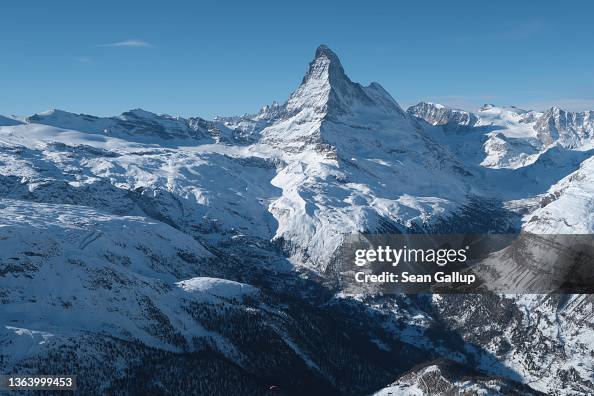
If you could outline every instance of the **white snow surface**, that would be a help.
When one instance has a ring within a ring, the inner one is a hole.
[[[175,283],[185,291],[191,293],[207,293],[219,297],[228,298],[232,299],[246,295],[258,294],[258,289],[250,285],[223,279],[204,277],[197,277]]]

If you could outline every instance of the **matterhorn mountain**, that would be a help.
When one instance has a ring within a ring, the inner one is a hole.
[[[467,199],[470,194],[470,181],[472,176],[463,163],[433,141],[379,84],[375,83],[365,87],[351,81],[346,74],[337,56],[325,46],[320,46],[301,84],[284,105],[280,117],[260,132],[261,138],[253,149],[270,153],[285,163],[271,183],[282,190],[282,195],[270,205],[270,210],[279,224],[274,239],[282,242],[295,262],[313,266],[316,271],[323,271],[345,235],[354,232],[376,232],[385,229],[404,230],[427,227],[435,215],[445,215]]]
[[[592,393],[593,299],[588,295],[360,295],[347,292],[333,281],[341,246],[349,235],[360,233],[592,233],[593,112],[574,113],[555,108],[543,112],[485,105],[476,113],[423,102],[404,110],[378,82],[365,87],[349,79],[336,53],[320,45],[297,89],[284,102],[264,106],[259,113],[211,120],[160,115],[137,109],[109,118],[55,110],[26,117],[0,116],[0,371],[13,373],[77,374],[80,394],[348,394],[549,394],[568,395]]]
[[[353,128],[364,126],[365,121],[373,120],[377,122],[387,121],[392,123],[391,127],[404,130],[408,127],[406,114],[389,94],[379,84],[374,83],[367,87],[352,82],[345,73],[338,57],[327,47],[321,46],[317,49],[315,57],[300,85],[284,105],[283,116],[272,126],[262,131],[263,142],[273,144],[278,141],[286,150],[300,151],[309,146],[322,150],[326,148],[332,151],[338,141],[345,137],[332,130],[332,123],[352,123],[349,127]]]

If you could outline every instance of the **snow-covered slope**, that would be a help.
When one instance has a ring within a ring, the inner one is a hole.
[[[516,395],[531,396],[545,393],[537,393],[531,388],[520,383],[516,383],[497,377],[491,377],[467,371],[450,362],[437,361],[433,364],[416,368],[402,376],[395,382],[375,393],[376,396],[387,396],[396,395],[409,396],[442,395],[458,394],[467,395]]]
[[[539,198],[537,207],[524,216],[525,225],[523,229],[529,232],[540,234],[594,234],[594,158],[591,157],[584,161],[577,170],[558,182]]]
[[[36,124],[11,127],[0,127],[0,178],[3,182],[0,187],[6,197],[52,203],[69,203],[89,206],[119,214],[131,214],[149,216],[188,231],[209,234],[217,230],[232,233],[244,232],[268,239],[274,234],[274,220],[267,210],[268,201],[281,193],[269,183],[275,174],[274,161],[253,156],[249,151],[218,145],[204,145],[197,147],[182,147],[175,150],[153,144],[145,144],[104,135],[67,130]]]
[[[18,125],[23,123],[19,120],[15,118],[8,117],[2,116],[0,114],[0,126],[5,126]]]
[[[211,139],[211,132],[212,126],[205,120],[198,118],[185,119],[166,115],[158,115],[139,109],[134,109],[115,117],[105,118],[82,114],[75,114],[59,110],[52,110],[25,118],[28,123],[48,125],[63,129],[79,131],[118,137],[130,140],[138,139],[144,143],[158,142],[160,140],[175,140],[194,139],[206,142]]]
[[[79,332],[105,333],[125,339],[141,339],[145,344],[169,348],[179,347],[170,336],[192,337],[200,334],[200,327],[187,328],[188,319],[180,308],[182,298],[189,298],[174,283],[177,279],[189,278],[203,271],[212,256],[195,240],[167,225],[137,217],[117,216],[80,206],[45,204],[3,199],[0,203],[2,218],[0,222],[0,247],[2,267],[3,315],[4,325],[59,335],[68,335]],[[164,312],[171,329],[157,329],[164,324],[152,321],[142,313],[149,305]],[[206,290],[198,298],[210,298]],[[174,334],[164,334],[174,329]]]

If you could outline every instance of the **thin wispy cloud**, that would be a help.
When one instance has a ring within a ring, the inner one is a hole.
[[[460,44],[485,40],[494,40],[517,41],[527,40],[536,38],[551,31],[551,24],[541,19],[534,19],[530,20],[515,20],[504,23],[496,30],[488,31],[483,34],[478,34],[456,37],[453,39]]]
[[[121,41],[104,44],[100,45],[102,47],[146,47],[144,48],[154,47],[152,44],[146,41],[137,39],[129,39],[127,40]]]
[[[76,58],[76,61],[80,63],[90,63],[92,61],[91,58],[87,57],[83,57],[85,56]]]

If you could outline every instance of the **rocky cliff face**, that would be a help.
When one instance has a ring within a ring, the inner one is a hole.
[[[413,116],[424,120],[430,124],[442,126],[446,129],[451,130],[463,129],[465,127],[472,127],[478,122],[478,118],[475,114],[456,109],[452,109],[442,105],[425,102],[421,102],[408,108],[407,112]]]
[[[580,112],[569,112],[556,107],[553,107],[543,114],[537,121],[535,126],[539,139],[545,144],[552,144],[557,142],[561,146],[574,149],[586,147],[591,148],[594,135],[594,112],[590,111]]]

